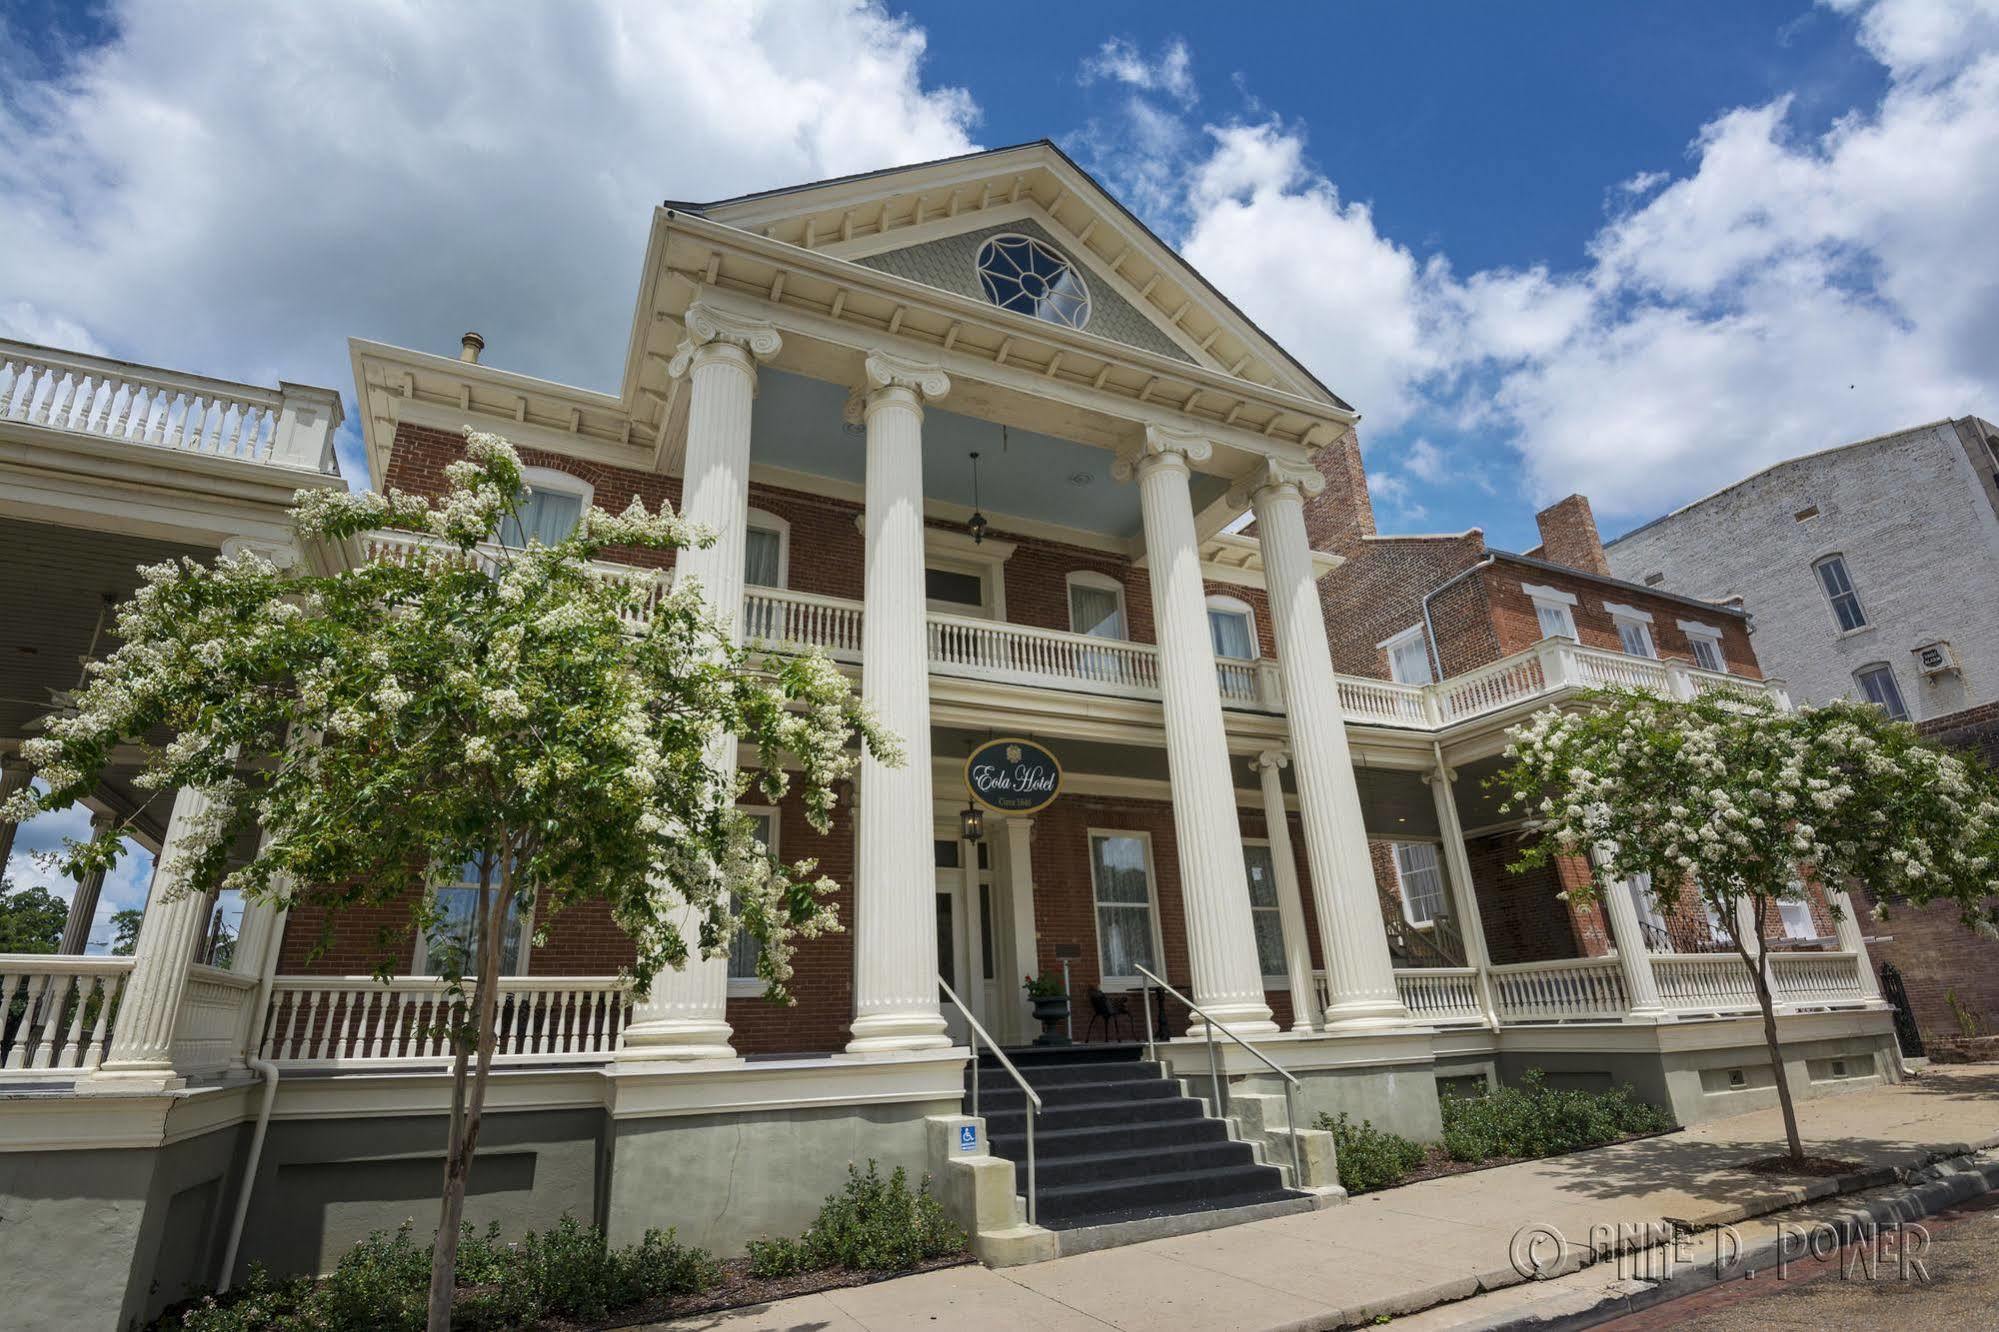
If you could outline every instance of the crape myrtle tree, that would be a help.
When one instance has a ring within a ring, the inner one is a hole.
[[[74,707],[24,748],[48,789],[16,798],[10,816],[63,807],[92,790],[116,746],[172,737],[146,753],[140,785],[163,799],[187,789],[208,797],[162,881],[202,895],[231,887],[272,908],[317,907],[327,925],[349,907],[403,905],[420,936],[459,942],[430,950],[452,998],[438,1033],[453,1056],[447,1159],[432,1276],[430,1327],[448,1326],[464,1199],[494,1050],[507,917],[533,921],[538,937],[563,906],[600,898],[636,948],[630,979],[641,996],[659,971],[726,954],[739,927],[756,939],[766,994],[787,1001],[794,939],[839,928],[828,897],[837,887],[810,862],[779,863],[736,807],[747,785],[774,804],[796,783],[809,821],[824,832],[860,744],[885,762],[899,762],[898,741],[880,730],[835,667],[821,656],[761,657],[733,643],[692,582],[596,562],[618,549],[669,553],[714,540],[667,509],[588,510],[564,540],[507,547],[491,540],[526,495],[518,455],[503,438],[468,430],[466,456],[446,468],[448,491],[437,501],[401,493],[300,492],[293,523],[307,548],[361,550],[363,533],[387,527],[420,535],[397,556],[365,559],[330,574],[277,566],[253,553],[152,566],[117,618],[118,649],[97,664]],[[114,862],[122,847],[116,827],[67,851],[72,873]],[[425,883],[476,884],[471,928],[449,920]],[[714,737],[737,734],[760,766],[743,775],[713,768]]]
[[[1510,733],[1509,766],[1491,780],[1509,795],[1505,808],[1526,812],[1535,831],[1515,869],[1544,865],[1559,855],[1588,861],[1593,878],[1573,895],[1592,900],[1637,875],[1649,876],[1651,896],[1661,913],[1672,910],[1690,883],[1714,918],[1724,922],[1754,983],[1792,1159],[1805,1157],[1783,1064],[1765,953],[1767,928],[1779,902],[1804,899],[1807,878],[1825,884],[1833,911],[1841,910],[1834,891],[1862,883],[1877,895],[1957,902],[1970,919],[1999,887],[1999,785],[1981,764],[1922,744],[1911,726],[1891,721],[1875,706],[1844,701],[1786,712],[1767,699],[1712,692],[1688,701],[1623,690],[1586,693],[1578,710],[1544,709]]]

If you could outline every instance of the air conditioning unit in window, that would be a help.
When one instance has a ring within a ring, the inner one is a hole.
[[[1940,640],[1916,647],[1913,652],[1917,659],[1919,671],[1924,677],[1935,677],[1960,671],[1949,642]]]

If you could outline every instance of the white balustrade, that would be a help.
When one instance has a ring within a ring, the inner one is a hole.
[[[1740,956],[1732,952],[1652,954],[1650,960],[1661,1002],[1668,1012],[1714,1013],[1756,1011],[1759,1006],[1752,975]]]
[[[1401,726],[1429,728],[1435,724],[1430,701],[1432,694],[1426,687],[1354,677],[1340,677],[1338,681],[1342,711],[1349,720]]]
[[[1524,1022],[1551,1022],[1585,1020],[1622,1020],[1630,1006],[1619,961],[1615,956],[1499,965],[1490,970],[1501,1021]]]
[[[287,392],[140,366],[125,362],[0,339],[0,422],[14,422],[124,443],[329,472],[333,470],[333,427],[337,417],[337,399],[320,391],[293,391],[313,399],[305,412],[288,411]]]
[[[357,537],[350,553],[350,563],[374,562],[476,568],[489,573],[497,569],[507,552],[501,545],[483,542],[468,553],[432,535],[380,528]],[[590,565],[593,576],[607,583],[623,583],[639,587],[645,592],[640,604],[620,610],[621,617],[632,630],[642,630],[648,622],[652,608],[671,585],[671,571],[600,562]]]
[[[255,1002],[256,977],[200,964],[192,965],[175,1029],[172,1057],[175,1071],[183,1075],[215,1072],[240,1061],[243,1052],[242,1039],[248,1007]]]
[[[1441,1024],[1482,1022],[1484,1018],[1478,1001],[1476,969],[1467,968],[1399,968],[1394,972],[1399,997],[1412,1016],[1419,1021]]]
[[[371,977],[277,977],[260,1042],[261,1056],[283,1066],[434,1065],[449,1061],[446,1031],[455,1001],[441,978],[402,976],[383,982]],[[611,1058],[629,1018],[631,999],[627,983],[616,977],[527,977],[502,977],[499,987],[497,1063],[598,1061]]]
[[[1662,694],[1673,694],[1671,677],[1666,665],[1659,660],[1572,646],[1567,652],[1571,682],[1584,687],[1601,689],[1616,688],[1647,690]]]
[[[0,954],[0,1065],[6,1078],[32,1074],[53,1074],[68,1077],[95,1069],[106,1055],[124,985],[134,964],[131,957]]]
[[[1860,961],[1853,952],[1782,951],[1769,954],[1774,998],[1780,1004],[1795,1008],[1857,1006],[1867,1003],[1869,996],[1859,971]]]
[[[1438,713],[1443,723],[1448,724],[1483,714],[1542,693],[1547,688],[1539,654],[1531,652],[1507,658],[1426,688],[1436,694]]]
[[[753,587],[746,590],[740,634],[746,644],[779,650],[820,649],[836,661],[857,662],[861,656],[862,603],[855,601],[813,596],[780,589]]]

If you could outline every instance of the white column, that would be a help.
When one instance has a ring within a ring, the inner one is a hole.
[[[1631,1005],[1631,1016],[1649,1020],[1656,1018],[1664,1012],[1646,943],[1629,889],[1625,883],[1611,883],[1601,898],[1611,929]]]
[[[1467,955],[1466,962],[1477,971],[1476,983],[1480,1003],[1488,1025],[1496,1030],[1499,1025],[1490,974],[1491,960],[1479,910],[1465,840],[1454,797],[1455,770],[1441,764],[1423,779],[1431,787],[1437,814],[1447,876],[1450,883]]]
[[[89,940],[89,933],[99,904],[105,873],[102,868],[93,868],[77,884],[71,900],[62,938],[57,953],[67,955],[84,953]],[[91,828],[93,840],[103,835],[104,831],[116,822],[116,817],[107,811],[97,811],[92,815]]]
[[[208,895],[186,890],[185,876],[175,870],[182,846],[194,823],[205,816],[211,803],[202,792],[184,787],[177,793],[157,864],[135,949],[133,968],[121,998],[107,1058],[93,1077],[120,1080],[148,1088],[182,1085],[172,1066],[172,1045],[190,968],[203,938],[208,918]]]
[[[1154,614],[1175,832],[1187,929],[1193,1001],[1222,1024],[1244,1035],[1277,1032],[1266,1002],[1254,935],[1239,825],[1189,487],[1190,462],[1208,458],[1212,446],[1196,435],[1148,427],[1143,446],[1114,465],[1118,479],[1138,478]],[[1196,1021],[1189,1034],[1200,1035],[1205,1026]]]
[[[1838,943],[1842,951],[1850,952],[1855,956],[1861,988],[1868,999],[1877,1002],[1881,1000],[1879,979],[1872,965],[1863,934],[1858,922],[1850,895],[1844,891],[1829,891],[1828,896],[1837,916],[1836,933]]]
[[[1303,514],[1303,491],[1323,488],[1323,478],[1309,468],[1282,468],[1272,463],[1255,480],[1251,495],[1262,552],[1315,902],[1328,983],[1327,1028],[1406,1022],[1409,1017],[1397,990],[1373,870]]]
[[[1031,840],[1033,823],[1030,817],[1014,815],[1004,819],[1006,846],[1004,859],[1007,883],[1005,923],[995,921],[995,930],[1011,942],[1005,954],[1011,964],[999,971],[998,986],[1001,1010],[1008,1015],[1001,1039],[1026,1040],[1034,1030],[1030,1004],[1022,984],[1026,975],[1040,971],[1036,930]]]
[[[1265,751],[1256,761],[1261,781],[1267,839],[1272,857],[1295,1032],[1310,1033],[1320,1022],[1310,949],[1280,773],[1289,760],[1284,751]]]
[[[855,1016],[848,1051],[867,1054],[948,1046],[939,1000],[932,839],[932,789],[923,518],[922,401],[945,396],[951,383],[942,370],[874,352],[866,358],[865,603],[862,642],[862,695],[881,723],[903,743],[904,761],[895,768],[864,755],[860,769],[854,971]]]
[[[668,367],[673,377],[688,375],[689,404],[680,511],[683,517],[715,533],[711,546],[683,550],[676,557],[675,580],[700,585],[710,608],[734,638],[741,613],[753,399],[757,388],[757,359],[774,356],[782,342],[773,326],[728,317],[696,302],[683,316],[687,334]],[[656,975],[647,998],[636,1005],[617,1054],[620,1061],[733,1059],[732,1030],[726,1019],[728,958],[697,955],[701,913],[683,904],[674,911],[675,924],[689,944],[689,958],[681,968]],[[706,764],[719,781],[734,781],[737,765],[737,738],[731,734],[712,737],[705,751]]]
[[[26,762],[17,756],[11,755],[0,760],[0,807],[4,805],[30,783],[33,770]],[[13,821],[0,818],[0,871],[4,869],[10,857],[15,839],[17,826]]]

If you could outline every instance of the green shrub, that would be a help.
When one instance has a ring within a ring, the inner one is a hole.
[[[1538,1158],[1579,1150],[1636,1134],[1662,1132],[1674,1127],[1670,1115],[1636,1099],[1628,1086],[1601,1093],[1549,1088],[1541,1070],[1528,1070],[1518,1087],[1501,1088],[1476,1096],[1447,1095],[1441,1098],[1445,1148],[1456,1161],[1477,1162],[1501,1158]]]
[[[939,1202],[930,1195],[927,1175],[912,1193],[904,1169],[898,1166],[886,1180],[871,1159],[864,1174],[850,1162],[844,1191],[827,1196],[815,1221],[800,1239],[752,1240],[748,1246],[750,1275],[760,1278],[777,1278],[829,1267],[865,1271],[897,1271],[910,1269],[927,1260],[964,1252],[967,1246],[966,1234],[949,1220]]]
[[[773,1239],[755,1239],[748,1242],[748,1269],[751,1276],[761,1279],[773,1279],[791,1276],[808,1269],[811,1265],[805,1244],[795,1239],[781,1237]]]
[[[698,1292],[720,1284],[723,1275],[721,1264],[705,1250],[680,1244],[673,1229],[649,1229],[639,1245],[620,1251],[625,1266],[628,1288],[639,1301]]]
[[[1421,1144],[1396,1134],[1373,1128],[1371,1121],[1363,1120],[1357,1127],[1343,1111],[1336,1117],[1320,1115],[1315,1127],[1332,1133],[1335,1139],[1336,1161],[1340,1181],[1351,1196],[1392,1186],[1424,1162],[1427,1153]]]

